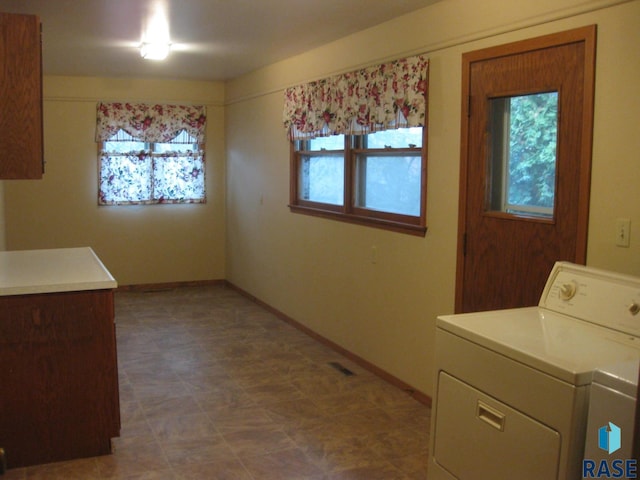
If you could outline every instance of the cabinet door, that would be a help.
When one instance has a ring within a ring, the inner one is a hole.
[[[41,45],[41,26],[38,16],[0,13],[0,179],[41,179],[43,172],[42,86]]]
[[[10,296],[0,296],[0,416],[0,444],[5,450],[9,468],[108,454],[111,450],[111,438],[119,435],[120,424],[113,298],[111,290],[92,291]]]

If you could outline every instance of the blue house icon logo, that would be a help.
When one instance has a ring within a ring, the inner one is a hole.
[[[598,430],[598,447],[603,450],[608,452],[610,454],[620,449],[621,447],[621,428],[610,422]]]
[[[608,479],[613,478],[638,479],[638,459],[602,458],[598,460],[584,458],[582,468],[582,478],[587,479],[594,478],[599,479],[606,478]],[[607,452],[609,455],[621,449],[621,428],[610,422],[598,429],[598,447]]]

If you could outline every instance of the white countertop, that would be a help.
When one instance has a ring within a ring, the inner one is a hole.
[[[95,254],[90,247],[77,248],[13,251],[0,251],[0,296],[106,289],[112,289],[117,287],[117,282]]]

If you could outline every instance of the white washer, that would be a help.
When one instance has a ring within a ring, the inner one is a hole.
[[[584,458],[592,460],[598,464],[601,460],[630,459],[632,452],[639,370],[639,361],[635,360],[612,365],[594,371],[590,397]],[[599,445],[599,432],[601,427],[607,427],[610,423],[621,430],[620,434],[621,440],[619,448],[611,452],[603,450]]]
[[[559,261],[553,268],[537,307],[442,316],[436,320],[436,392],[432,410],[429,480],[577,480],[581,478],[592,373],[601,367],[640,359],[640,279]]]

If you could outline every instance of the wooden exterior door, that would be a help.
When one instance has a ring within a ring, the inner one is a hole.
[[[467,312],[536,305],[553,264],[559,259],[585,264],[590,179],[596,32],[595,25],[534,39],[463,54],[463,114],[462,119],[460,205],[456,297],[456,312]],[[529,147],[529,143],[536,143],[539,136],[547,139],[544,147]],[[527,102],[535,106],[523,111]],[[543,114],[549,121],[540,122]]]

